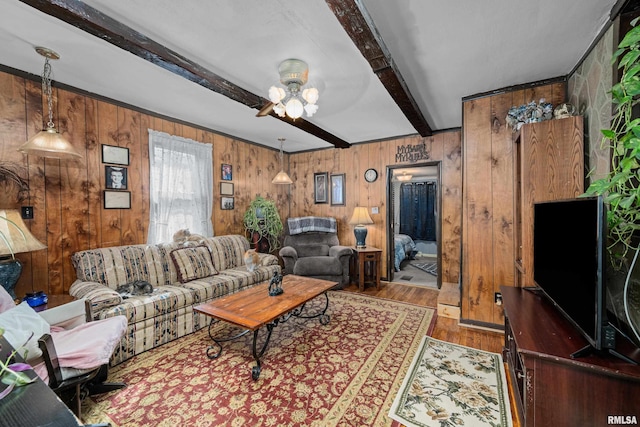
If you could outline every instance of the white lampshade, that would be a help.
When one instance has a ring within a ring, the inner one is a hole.
[[[373,224],[373,221],[368,213],[368,209],[365,207],[355,207],[353,214],[349,222],[350,225],[358,225]]]
[[[284,89],[275,86],[271,86],[269,90],[269,98],[272,103],[277,104],[286,96]]]
[[[317,101],[319,97],[319,93],[317,89],[315,88],[308,88],[303,90],[302,95],[303,99],[306,101],[310,104],[315,104]]]
[[[0,210],[0,217],[5,218],[0,220],[0,256],[46,249],[47,247],[33,236],[26,225],[23,221],[20,212],[12,209],[10,210]]]
[[[296,98],[291,98],[286,104],[285,109],[288,116],[294,119],[301,117],[304,111],[302,102]]]

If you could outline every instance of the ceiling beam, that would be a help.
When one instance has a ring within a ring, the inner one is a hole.
[[[221,95],[254,109],[260,110],[269,100],[244,89],[140,33],[104,14],[95,8],[76,0],[19,0],[40,11],[112,44],[160,67]],[[324,130],[300,118],[294,121],[279,117],[272,112],[272,116],[321,139],[332,144],[338,148],[349,148],[351,144]]]
[[[372,19],[361,0],[325,0],[327,4],[361,53],[369,63],[372,69],[412,125],[420,135],[424,137],[432,135],[432,130],[410,92],[404,80],[384,42],[377,30]]]

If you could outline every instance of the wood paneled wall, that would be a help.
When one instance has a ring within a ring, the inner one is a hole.
[[[494,303],[494,293],[499,291],[501,285],[513,286],[515,282],[514,201],[514,165],[513,132],[506,125],[505,119],[510,106],[517,106],[544,98],[555,106],[566,101],[566,84],[561,82],[474,99],[463,102],[463,186],[464,190],[463,205],[463,255],[461,300],[461,317],[464,321],[500,325],[505,321],[502,308]]]
[[[24,167],[30,186],[29,199],[21,203],[16,200],[17,190],[10,185],[0,185],[0,208],[19,208],[20,204],[34,206],[34,219],[25,221],[34,235],[47,246],[47,250],[17,255],[23,263],[23,271],[15,293],[20,297],[29,291],[42,290],[50,294],[66,293],[76,276],[69,259],[72,253],[84,249],[146,242],[149,218],[149,171],[148,132],[149,128],[213,145],[214,192],[215,198],[212,218],[216,235],[245,233],[242,221],[246,206],[257,194],[276,200],[283,218],[288,216],[289,198],[288,188],[271,184],[271,178],[279,169],[279,151],[236,140],[224,136],[66,90],[54,88],[54,123],[84,157],[81,161],[63,161],[23,155],[15,150],[27,139],[42,129],[43,102],[40,83],[0,71],[0,161],[14,162]],[[101,161],[101,143],[129,148],[128,187],[132,197],[132,209],[103,210],[103,191],[105,187],[104,166]],[[235,210],[220,210],[219,189],[222,162],[233,165]]]
[[[349,149],[330,149],[284,156],[294,183],[291,187],[271,185],[271,179],[279,169],[279,151],[234,139],[83,94],[54,88],[54,121],[59,129],[83,155],[82,161],[62,161],[24,155],[15,151],[24,141],[42,128],[43,103],[40,83],[0,71],[0,160],[14,162],[24,166],[30,185],[29,199],[19,204],[16,200],[16,190],[8,186],[0,188],[0,208],[17,208],[21,205],[33,205],[35,218],[26,221],[33,234],[48,246],[47,250],[17,255],[25,266],[15,292],[20,296],[29,291],[42,290],[50,294],[66,293],[76,277],[70,261],[71,254],[84,249],[146,242],[149,217],[149,173],[148,128],[214,145],[214,192],[215,196],[213,219],[215,235],[244,233],[242,218],[247,205],[257,194],[276,200],[283,220],[291,216],[316,215],[335,216],[338,220],[341,243],[355,244],[352,227],[348,222],[355,206],[379,207],[379,213],[372,216],[375,223],[369,227],[368,243],[383,250],[383,273],[387,267],[387,166],[402,165],[395,160],[398,147],[425,143],[431,162],[439,162],[441,169],[443,282],[458,283],[460,274],[462,182],[461,135],[459,131],[440,133],[428,138],[414,137],[357,145]],[[103,210],[104,168],[101,157],[101,143],[129,148],[128,184],[132,199],[132,209]],[[313,203],[313,172],[345,173],[346,179],[346,206]],[[218,197],[222,162],[233,165],[235,210],[221,210]],[[371,184],[364,182],[363,171],[372,167],[379,171],[379,179]]]
[[[460,270],[462,181],[461,168],[461,138],[459,130],[437,134],[427,138],[416,136],[386,141],[355,145],[348,149],[331,149],[289,155],[292,177],[294,183],[291,187],[291,204],[290,213],[291,217],[314,215],[335,217],[338,222],[339,241],[345,245],[355,245],[355,239],[352,226],[348,222],[356,206],[364,206],[368,208],[379,207],[379,214],[371,214],[374,224],[368,226],[367,244],[382,249],[382,271],[384,277],[387,269],[389,255],[387,249],[388,240],[387,231],[387,166],[408,165],[412,164],[396,162],[397,147],[425,143],[430,162],[439,162],[441,171],[442,270],[443,282],[459,283]],[[330,203],[314,204],[314,173],[327,172],[331,174],[346,174],[346,206],[331,206]],[[375,168],[380,175],[374,183],[367,183],[364,179],[364,172],[369,168]]]

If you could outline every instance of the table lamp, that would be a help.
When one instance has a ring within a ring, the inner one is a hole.
[[[350,225],[355,225],[354,229],[354,233],[356,240],[356,248],[361,249],[366,247],[365,242],[368,230],[365,225],[374,223],[368,213],[367,207],[355,207],[353,214],[349,222]]]
[[[46,249],[47,247],[33,236],[24,222],[19,211],[11,209],[0,210],[0,283],[11,296],[12,298],[16,299],[14,289],[22,270],[22,265],[19,260],[14,257],[14,254]]]

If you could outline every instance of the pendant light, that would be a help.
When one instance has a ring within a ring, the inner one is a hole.
[[[45,47],[35,47],[37,53],[45,57],[45,62],[42,77],[42,93],[47,97],[48,115],[47,128],[39,132],[18,148],[18,151],[28,155],[35,155],[43,157],[61,159],[73,159],[82,157],[73,147],[57,130],[53,122],[52,94],[51,85],[51,67],[49,60],[55,60],[59,59],[59,55],[55,52]]]
[[[272,181],[273,184],[284,185],[289,185],[293,183],[293,182],[286,172],[284,171],[283,164],[283,143],[285,140],[285,138],[277,138],[280,142],[280,151],[279,155],[280,159],[280,164],[281,168],[279,173],[276,175]]]

